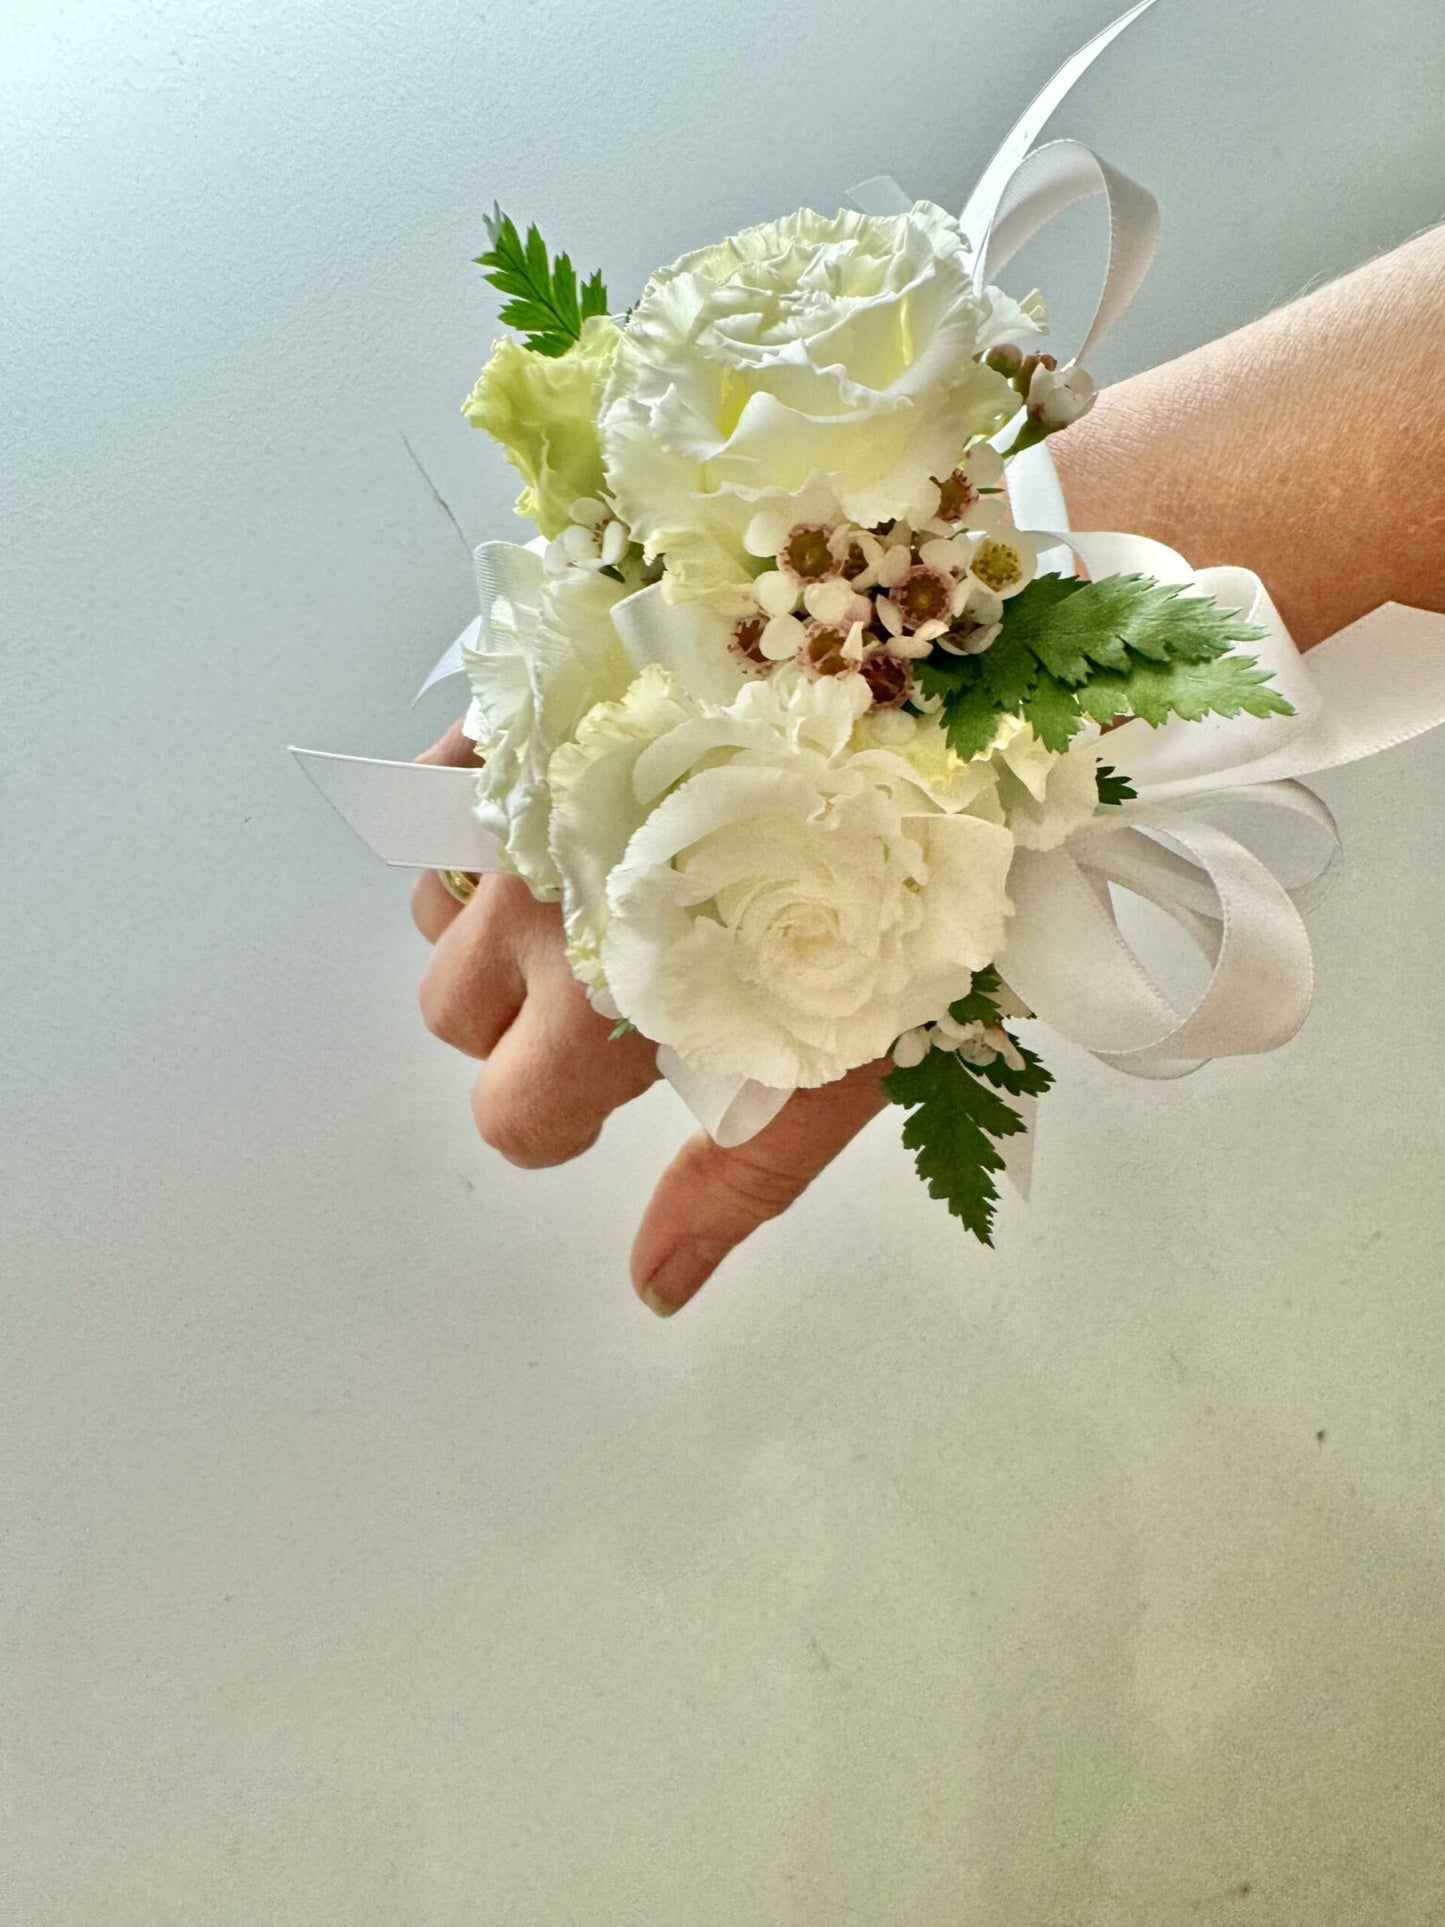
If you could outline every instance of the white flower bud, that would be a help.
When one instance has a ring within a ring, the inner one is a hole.
[[[1047,430],[1062,429],[1078,419],[1092,407],[1096,393],[1096,385],[1086,371],[1074,365],[1061,369],[1050,369],[1041,362],[1034,370],[1029,386],[1027,401],[1028,413]]]
[[[917,1027],[903,1033],[895,1043],[892,1053],[892,1061],[900,1068],[911,1068],[921,1063],[931,1047],[931,1041],[927,1027]]]
[[[599,559],[599,538],[593,530],[581,524],[573,523],[562,531],[559,539],[568,558],[575,563],[582,563]]]

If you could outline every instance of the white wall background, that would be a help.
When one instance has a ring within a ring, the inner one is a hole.
[[[651,1093],[574,1169],[518,1174],[472,1137],[465,1066],[423,1033],[403,877],[374,865],[289,766],[288,740],[407,756],[441,730],[448,700],[407,712],[418,675],[471,612],[466,552],[402,446],[406,434],[471,539],[508,529],[513,477],[457,412],[494,333],[495,302],[471,262],[494,194],[627,295],[656,261],[882,169],[952,206],[1036,83],[1113,10],[1096,0],[918,0],[918,5],[401,0],[9,0],[0,32],[4,295],[4,1357],[0,1920],[21,1927],[872,1927],[1422,1926],[1445,1916],[1442,1423],[1441,740],[1321,783],[1345,823],[1352,861],[1317,917],[1318,1011],[1278,1058],[1140,1087],[1057,1045],[1035,1203],[1005,1208],[997,1256],[974,1250],[915,1184],[888,1120],[666,1326],[632,1298],[625,1257],[643,1195],[686,1123],[668,1091]],[[1159,267],[1100,364],[1114,376],[1237,324],[1442,216],[1438,0],[1160,0],[1058,121],[1157,190],[1167,219]],[[1093,260],[1084,222],[1020,269],[1059,291]]]

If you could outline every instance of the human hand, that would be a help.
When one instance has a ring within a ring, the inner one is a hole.
[[[566,961],[560,907],[537,902],[519,877],[484,876],[466,905],[459,904],[432,871],[424,871],[412,887],[412,919],[433,947],[418,993],[426,1026],[441,1040],[481,1062],[470,1105],[481,1138],[523,1169],[558,1165],[582,1154],[595,1143],[608,1116],[658,1080],[655,1046],[636,1032],[611,1040],[612,1023],[594,1011]],[[726,1150],[701,1131],[689,1138],[662,1176],[643,1215],[632,1251],[631,1276],[639,1297],[661,1316],[669,1316],[689,1300],[731,1250],[761,1224],[781,1213],[886,1103],[879,1083],[890,1064],[886,1059],[859,1068],[837,1083],[794,1095],[768,1127],[744,1144]],[[465,768],[474,762],[473,745],[456,724],[417,761]]]

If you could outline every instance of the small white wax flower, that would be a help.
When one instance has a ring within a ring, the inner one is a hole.
[[[1092,407],[1096,394],[1096,385],[1086,371],[1075,365],[1060,369],[1050,369],[1041,362],[1035,368],[1030,380],[1027,402],[1028,414],[1048,430],[1066,427],[1086,413]]]
[[[920,1026],[904,1032],[895,1043],[892,1053],[892,1061],[900,1068],[911,1068],[921,1063],[931,1047],[931,1040],[927,1027]]]
[[[992,624],[1001,621],[1004,613],[1003,597],[973,577],[969,583],[968,604],[968,614],[977,622]]]
[[[790,615],[796,608],[799,597],[799,585],[794,578],[776,569],[767,571],[756,578],[753,584],[753,592],[760,608],[771,617]]]
[[[867,530],[854,528],[848,531],[850,560],[855,548],[863,560],[864,568],[848,575],[848,579],[855,591],[866,591],[878,583],[878,568],[885,552],[883,545],[877,537]]]
[[[1014,596],[1032,581],[1037,567],[1038,545],[1032,536],[1012,528],[1000,528],[976,538],[970,562],[971,572],[983,586],[1003,598]]]
[[[966,536],[952,535],[947,537],[934,536],[920,546],[919,559],[922,564],[936,571],[947,573],[967,570],[971,557],[972,545]]]
[[[1004,479],[1005,467],[1003,457],[988,441],[981,441],[970,449],[962,466],[969,482],[979,490],[1001,487]]]
[[[951,1017],[946,1016],[934,1025],[934,1042],[936,1047],[955,1050],[964,1061],[979,1066],[987,1066],[1000,1057],[1012,1070],[1025,1069],[1025,1060],[1009,1035],[1001,1026],[986,1026],[978,1019],[964,1025],[956,1024]]]
[[[980,1042],[989,1048],[1013,1070],[1020,1071],[1025,1068],[1025,1059],[1007,1032],[1000,1026],[991,1026],[984,1029]]]
[[[955,601],[954,616],[963,619],[963,626],[938,639],[938,646],[950,654],[971,655],[982,653],[998,638],[1004,606],[1002,597],[972,576],[968,576],[959,584],[960,594]]]
[[[775,558],[785,541],[794,518],[788,511],[771,508],[755,513],[748,524],[743,537],[743,546],[749,554],[762,558]]]
[[[947,632],[944,624],[932,624],[911,634],[897,634],[888,644],[889,653],[906,660],[920,659],[930,654],[937,638]]]
[[[778,569],[791,575],[801,584],[817,583],[840,575],[849,554],[849,537],[846,528],[823,522],[799,523],[790,528],[777,554]]]
[[[937,646],[954,655],[967,656],[981,654],[991,646],[1001,632],[1001,623],[975,627],[965,631],[953,631],[948,636],[938,639]]]
[[[948,1012],[932,1025],[932,1042],[938,1048],[952,1050],[976,1044],[983,1034],[984,1027],[981,1021],[975,1020],[962,1024],[958,1023]]]
[[[785,614],[772,618],[764,628],[758,645],[763,655],[772,661],[781,662],[794,657],[805,640],[806,632],[803,624],[794,616]]]
[[[916,631],[926,624],[942,621],[947,627],[946,618],[950,615],[956,580],[951,571],[943,572],[920,563],[911,568],[898,584],[894,585],[890,600],[900,615],[906,628]]]
[[[937,483],[937,506],[931,518],[922,526],[931,536],[946,537],[964,529],[980,529],[992,526],[1002,518],[1004,511],[1001,498],[982,491],[1000,489],[1003,477],[1003,462],[997,451],[986,441],[973,447],[954,471]]]
[[[854,609],[854,603],[864,600],[857,596],[851,584],[842,578],[835,578],[810,584],[803,591],[803,602],[810,615],[822,622],[841,624],[850,620],[867,619],[872,611],[865,606],[861,619]]]
[[[1003,1026],[995,1023],[986,1026],[981,1023],[975,1026],[980,1036],[959,1047],[958,1054],[970,1064],[992,1064],[995,1058],[1001,1058],[1011,1071],[1021,1071],[1023,1067],[1023,1054]]]
[[[963,525],[970,531],[981,531],[995,528],[1007,520],[1007,507],[1002,495],[983,495],[967,510]]]
[[[576,564],[599,559],[600,544],[597,534],[591,529],[581,524],[573,523],[562,531],[559,539],[568,558]]]

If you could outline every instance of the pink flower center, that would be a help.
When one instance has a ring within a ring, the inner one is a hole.
[[[911,568],[891,591],[891,599],[909,628],[917,628],[930,621],[947,619],[950,613],[953,585],[938,571],[920,564]]]
[[[945,480],[938,484],[940,491],[940,504],[937,513],[939,519],[949,522],[960,522],[979,499],[979,491],[968,481],[961,467],[953,471]]]
[[[750,665],[765,671],[772,667],[761,648],[761,639],[767,620],[766,615],[758,614],[741,617],[735,625],[731,641],[733,649]]]
[[[816,675],[834,675],[846,673],[856,667],[843,656],[842,649],[848,638],[848,630],[814,621],[808,624],[800,654],[804,666]]]
[[[907,662],[884,651],[869,657],[861,666],[861,672],[873,695],[874,706],[881,708],[897,708],[907,701],[912,692],[912,676]]]
[[[798,524],[790,531],[778,561],[799,580],[805,582],[826,580],[840,573],[840,566],[830,546],[831,528],[822,524]]]

